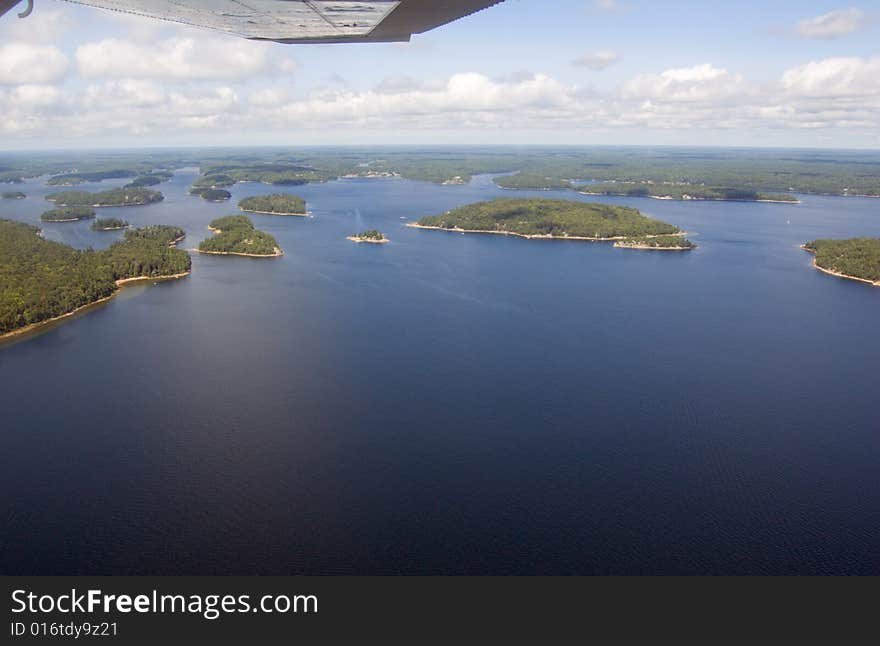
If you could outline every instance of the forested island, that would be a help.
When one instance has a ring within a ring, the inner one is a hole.
[[[72,207],[67,207],[57,208],[45,211],[41,216],[41,220],[49,222],[71,222],[93,218],[96,214],[93,208],[85,206],[76,206]]]
[[[192,188],[190,191],[191,194],[196,195],[207,201],[214,202],[221,202],[229,200],[232,196],[230,192],[223,189],[201,188]]]
[[[632,237],[614,242],[614,246],[620,248],[643,250],[674,251],[685,251],[695,249],[697,245],[688,239],[682,236],[672,235],[662,235],[651,237]]]
[[[122,188],[133,188],[154,186],[170,180],[173,175],[173,173],[169,171],[155,171],[149,174],[138,176]]]
[[[0,337],[21,333],[37,326],[72,314],[81,309],[112,297],[121,285],[138,280],[154,280],[176,278],[188,275],[191,265],[189,254],[182,250],[169,246],[167,239],[152,239],[140,236],[127,237],[104,251],[78,250],[61,243],[43,240],[37,227],[9,220],[0,220]]]
[[[100,218],[93,222],[90,228],[96,231],[109,231],[125,229],[130,226],[127,221],[117,218]]]
[[[748,189],[709,186],[686,183],[657,183],[645,181],[637,182],[624,181],[616,182],[577,184],[571,180],[537,174],[520,173],[513,175],[499,177],[494,180],[500,188],[520,190],[562,190],[573,189],[584,195],[601,195],[635,197],[647,197],[670,200],[701,200],[800,203],[795,196],[783,193],[766,193]]]
[[[0,198],[5,199],[16,199],[18,200],[26,198],[26,194],[22,192],[18,191],[12,191],[10,192],[3,192],[0,194]]]
[[[129,241],[135,241],[141,239],[161,243],[170,246],[174,246],[185,238],[185,231],[181,227],[170,225],[153,225],[126,231],[124,238]]]
[[[100,182],[106,179],[116,179],[133,177],[139,174],[136,170],[128,169],[109,169],[96,171],[67,173],[53,176],[47,181],[47,185],[54,186],[74,186],[88,182]]]
[[[740,201],[755,202],[790,203],[795,204],[801,201],[791,194],[767,193],[747,189],[701,186],[682,184],[667,184],[627,183],[618,183],[592,184],[579,187],[579,193],[586,195],[608,195],[634,197],[649,197],[657,199],[678,200]]]
[[[118,188],[94,193],[86,191],[64,191],[47,195],[45,199],[61,207],[87,206],[96,207],[135,206],[145,205],[161,201],[165,198],[162,193],[144,188]]]
[[[237,215],[224,217],[213,220],[208,227],[216,236],[203,240],[199,246],[198,251],[202,253],[225,255],[233,255],[253,257],[277,257],[283,255],[282,250],[273,236],[262,231],[255,229],[252,221],[246,216]]]
[[[815,240],[804,244],[802,248],[815,255],[813,263],[814,267],[826,273],[840,277],[869,283],[880,287],[880,238],[856,238],[843,240],[825,239]]]
[[[305,200],[297,196],[279,193],[275,194],[249,197],[241,200],[238,205],[241,211],[262,214],[296,216],[307,216]]]
[[[384,234],[377,230],[373,229],[362,232],[356,235],[348,236],[347,239],[357,243],[366,243],[381,244],[388,243],[389,241]]]
[[[679,227],[645,216],[635,208],[553,199],[498,199],[464,206],[441,215],[422,218],[410,227],[477,233],[487,233],[513,235],[528,238],[550,238],[592,240],[616,240],[635,237],[669,235],[680,235]]]

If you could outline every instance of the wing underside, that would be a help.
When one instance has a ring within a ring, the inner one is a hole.
[[[412,34],[421,33],[496,4],[504,0],[192,0],[185,2],[181,0],[65,0],[79,4],[197,27],[215,30],[252,39],[294,43],[396,42],[409,40]]]

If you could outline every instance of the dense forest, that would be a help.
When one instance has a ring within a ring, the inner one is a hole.
[[[804,245],[805,249],[815,254],[815,261],[817,266],[827,270],[874,282],[880,281],[880,238],[857,238],[841,240],[825,239],[815,240]]]
[[[54,186],[73,186],[88,182],[98,182],[108,179],[116,179],[133,177],[139,174],[136,170],[128,169],[111,169],[99,171],[66,173],[54,176],[47,181],[47,185]]]
[[[157,241],[142,238],[115,243],[106,251],[78,250],[63,244],[45,240],[39,236],[39,229],[31,225],[0,219],[0,335],[65,314],[113,294],[117,287],[115,281],[127,278],[172,276],[190,271],[190,258],[186,252]]]
[[[173,173],[169,171],[155,171],[155,172],[137,177],[123,187],[124,188],[133,188],[154,186],[172,179]]]
[[[523,190],[547,190],[570,189],[574,187],[571,180],[551,177],[539,174],[518,173],[514,175],[507,175],[499,177],[494,180],[497,185],[503,188]]]
[[[171,246],[184,239],[186,234],[183,228],[177,226],[167,225],[154,225],[131,230],[125,232],[124,237],[127,240],[133,240],[144,239],[157,242]]]
[[[76,206],[74,207],[65,207],[57,208],[45,211],[41,216],[41,220],[49,222],[68,222],[92,218],[95,217],[95,209],[85,206]]]
[[[697,245],[690,240],[682,236],[668,235],[661,235],[650,237],[630,237],[615,243],[615,247],[628,248],[643,248],[662,249],[685,250],[695,249]]]
[[[109,231],[127,228],[130,224],[126,221],[118,218],[100,218],[93,222],[90,228],[96,231]]]
[[[684,200],[752,201],[769,201],[798,203],[797,197],[790,194],[774,194],[745,189],[677,184],[661,184],[629,183],[613,183],[589,184],[577,188],[585,194],[616,195],[635,197],[655,197],[667,199]]]
[[[93,193],[85,191],[64,191],[47,195],[46,200],[53,202],[59,206],[86,206],[101,207],[147,205],[165,199],[162,193],[144,188],[119,188]]]
[[[231,193],[229,191],[221,189],[199,188],[192,188],[190,191],[191,194],[196,195],[207,201],[216,202],[220,202],[228,200],[232,197]]]
[[[26,194],[22,192],[18,191],[11,191],[9,192],[3,192],[0,194],[0,198],[5,199],[26,199]]]
[[[272,195],[255,196],[246,198],[241,200],[238,205],[241,210],[246,212],[267,213],[279,215],[306,215],[306,202],[302,198],[289,194],[270,194]]]
[[[609,205],[550,199],[499,199],[465,206],[440,215],[422,218],[417,225],[450,229],[514,233],[519,235],[536,236],[602,238],[634,237],[648,235],[674,234],[679,232],[677,227],[645,216],[636,209]]]
[[[231,254],[257,256],[274,256],[281,255],[281,249],[274,237],[262,231],[255,229],[252,221],[246,216],[228,216],[216,219],[210,223],[209,228],[217,234],[201,242],[199,246],[199,251],[208,253]]]

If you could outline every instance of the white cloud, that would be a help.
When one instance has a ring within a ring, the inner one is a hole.
[[[832,39],[848,35],[864,27],[868,19],[867,14],[859,8],[851,7],[851,8],[832,11],[814,18],[802,21],[797,24],[796,31],[803,37],[811,38]]]
[[[622,89],[623,96],[632,99],[645,99],[680,102],[685,101],[711,101],[740,95],[748,90],[748,86],[741,76],[708,64],[704,64],[688,68],[680,68],[667,70],[659,74],[646,74],[640,75],[625,84]]]
[[[601,50],[603,51],[589,52],[575,59],[572,63],[576,66],[586,67],[593,70],[603,70],[616,63],[620,60],[620,55],[615,52],[607,50]]]
[[[0,22],[0,42],[7,41],[25,41],[31,44],[53,44],[75,25],[69,13],[61,10],[49,10],[42,6],[39,10],[25,20],[12,19],[12,14],[7,14],[4,20]]]
[[[546,132],[550,137],[562,132],[610,132],[619,130],[747,132],[777,130],[806,130],[833,133],[838,129],[861,129],[867,141],[880,138],[880,57],[819,59],[787,70],[774,81],[754,82],[735,72],[708,63],[636,76],[616,89],[602,92],[563,82],[545,74],[522,72],[495,79],[480,73],[462,73],[434,80],[391,76],[367,91],[339,85],[303,90],[281,77],[269,77],[255,84],[205,82],[188,86],[147,78],[115,78],[58,87],[37,83],[0,89],[0,130],[6,140],[62,132],[68,137],[103,137],[116,140],[124,136],[152,136],[154,141],[172,141],[189,132],[222,138],[231,133],[263,133],[270,137],[293,132],[332,137],[339,132],[356,132],[364,137],[418,130],[429,137],[438,132],[473,133],[477,140],[501,132]]]
[[[804,96],[838,97],[843,96],[880,95],[880,56],[871,58],[832,58],[808,63],[786,71],[782,77],[781,84],[786,91]]]
[[[593,5],[597,10],[605,12],[617,12],[623,10],[623,6],[616,0],[594,0]]]
[[[155,78],[185,80],[239,80],[271,72],[268,45],[240,39],[207,37],[203,38],[181,38],[175,37],[151,44],[141,44],[119,39],[108,39],[80,46],[76,52],[79,73],[86,78]],[[294,63],[287,58],[282,63],[283,71],[292,71]]]
[[[53,84],[61,80],[66,74],[69,64],[68,58],[58,49],[53,46],[32,45],[20,42],[13,42],[0,46],[0,85],[35,84]]]

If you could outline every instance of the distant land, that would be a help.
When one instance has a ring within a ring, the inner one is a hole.
[[[175,232],[171,227],[151,235],[140,230],[128,231],[125,239],[102,251],[78,250],[61,243],[44,240],[36,226],[0,219],[0,338],[16,335],[69,316],[85,308],[107,300],[116,294],[121,286],[135,281],[180,278],[189,274],[191,266],[190,256],[184,251],[173,247],[174,239],[169,236]]]
[[[18,200],[26,198],[26,194],[22,192],[18,191],[12,191],[10,192],[3,192],[0,194],[0,198],[5,199],[16,199]]]
[[[556,199],[497,199],[460,207],[441,215],[425,217],[409,227],[471,233],[503,234],[533,239],[560,239],[594,241],[615,241],[658,236],[679,236],[681,232],[678,227],[646,216],[634,208]]]
[[[249,197],[241,200],[238,205],[241,211],[260,214],[292,216],[307,216],[306,205],[305,200],[300,197],[291,194],[279,193],[277,194]]]
[[[274,237],[262,231],[255,229],[252,221],[246,216],[236,215],[215,219],[209,224],[209,229],[217,235],[203,240],[197,250],[201,253],[221,255],[231,255],[253,257],[277,257],[283,255],[283,251]]]
[[[788,203],[793,193],[880,197],[880,153],[873,151],[718,148],[701,147],[551,147],[475,146],[458,148],[377,146],[373,147],[336,147],[192,149],[142,152],[90,151],[88,157],[76,152],[39,152],[31,154],[0,153],[0,182],[19,183],[25,178],[48,176],[49,185],[73,186],[85,182],[132,178],[130,187],[153,185],[175,169],[198,166],[200,174],[193,184],[193,189],[226,189],[241,182],[258,182],[279,186],[331,181],[343,177],[389,178],[394,177],[451,185],[469,183],[475,175],[509,175],[496,180],[501,187],[529,189],[572,189],[680,199],[763,199],[768,195]],[[728,191],[742,192],[740,196],[732,195]]]
[[[64,191],[47,195],[45,199],[61,207],[87,206],[92,207],[139,206],[158,202],[164,199],[163,193],[143,188],[119,188],[95,193],[77,190],[71,191]]]
[[[855,238],[841,240],[825,239],[815,240],[804,244],[802,248],[816,256],[813,262],[814,267],[826,273],[839,277],[868,283],[880,287],[880,238]]]

